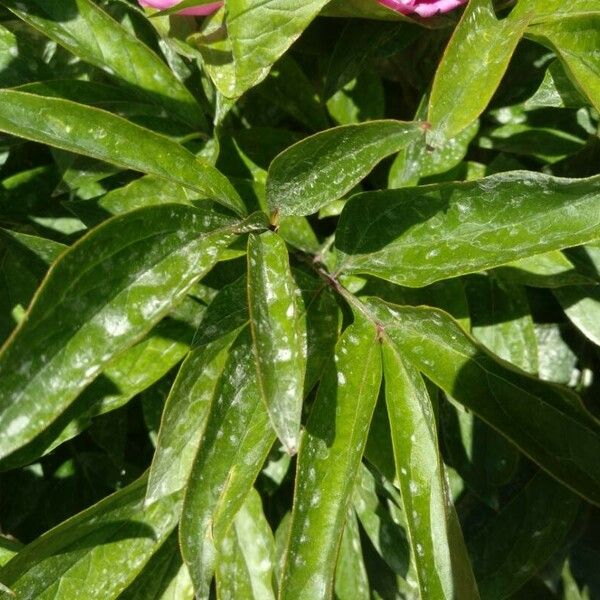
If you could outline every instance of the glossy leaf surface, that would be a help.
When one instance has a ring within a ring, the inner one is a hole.
[[[374,299],[367,303],[372,316],[383,324],[387,335],[409,361],[413,362],[429,379],[500,432],[551,475],[594,503],[600,502],[600,473],[595,457],[600,449],[600,425],[584,408],[579,398],[568,390],[538,380],[497,360],[471,338],[446,313],[425,307],[398,307]]]
[[[252,489],[236,516],[230,529],[220,544],[218,565],[216,575],[218,594],[224,600],[236,600],[240,598],[252,598],[258,600],[276,600],[272,585],[274,553],[274,541],[272,532],[264,514],[260,497],[256,490]]]
[[[181,504],[181,497],[173,496],[162,501],[150,509],[143,510],[143,499],[146,482],[143,478],[55,528],[28,546],[0,570],[2,580],[21,598],[38,598],[77,597],[81,591],[81,580],[85,580],[86,593],[93,597],[116,598],[121,593],[142,569],[176,526]],[[120,569],[109,579],[104,575],[118,562]]]
[[[291,215],[308,215],[316,212],[323,206],[340,198],[362,180],[383,158],[397,151],[409,142],[422,136],[423,131],[418,123],[405,123],[397,121],[378,121],[357,125],[343,126],[325,131],[305,139],[292,146],[275,158],[269,169],[266,192],[269,210],[282,216]]]
[[[150,470],[146,500],[147,505],[161,498],[181,489],[186,485],[208,416],[217,384],[224,368],[229,347],[235,337],[235,332],[212,343],[194,350],[189,354],[182,366],[167,400],[161,421],[156,450]]]
[[[227,28],[230,38],[232,57],[235,67],[235,85],[228,95],[236,97],[264,79],[272,66],[285,51],[299,36],[321,9],[329,0],[308,0],[299,4],[293,0],[266,0],[259,2],[252,0],[230,0],[227,5]]]
[[[207,597],[215,564],[217,548],[231,526],[232,520],[249,492],[275,439],[270,424],[268,413],[259,392],[249,330],[245,329],[230,350],[229,358],[219,382],[186,490],[180,532],[182,554],[188,566],[198,597]]]
[[[0,388],[2,392],[1,416],[3,425],[9,433],[0,444],[2,456],[6,456],[26,443],[56,419],[114,356],[131,345],[152,327],[173,306],[184,297],[187,291],[218,259],[219,251],[228,245],[245,226],[215,212],[174,205],[139,210],[108,222],[75,245],[54,265],[37,294],[24,322],[3,348],[0,358]],[[43,405],[36,401],[40,392],[46,397]]]
[[[170,110],[191,125],[205,127],[206,122],[201,109],[192,95],[158,56],[140,40],[114,20],[91,0],[33,0],[25,7],[18,1],[9,0],[4,4],[18,16],[77,56],[127,82],[138,96]]]
[[[437,144],[454,137],[479,117],[494,94],[507,68],[512,55],[527,25],[527,19],[508,18],[500,20],[496,18],[491,0],[471,0],[447,47],[436,73],[430,97],[428,118],[434,128],[433,138]]]
[[[266,232],[258,236],[250,236],[248,244],[248,303],[259,387],[268,409],[276,433],[290,454],[296,454],[299,434],[307,351],[306,315],[300,292],[292,276],[287,250],[284,241],[274,233]]]
[[[188,187],[207,197],[221,202],[238,213],[243,214],[245,210],[237,193],[227,179],[205,160],[194,156],[180,145],[167,138],[105,111],[61,99],[47,98],[11,90],[0,90],[0,131],[101,160],[117,165],[157,176]]]
[[[336,348],[336,361],[329,365],[319,389],[306,430],[301,438],[291,530],[280,594],[281,599],[303,599],[326,598],[331,594],[336,557],[343,531],[354,482],[366,442],[370,421],[378,394],[381,375],[380,347],[373,324],[364,321],[355,323],[344,332]]]
[[[502,265],[521,257],[551,251],[593,240],[600,235],[600,214],[597,209],[600,195],[600,179],[568,180],[537,174],[516,172],[493,176],[473,182],[441,184],[416,188],[364,193],[353,197],[346,205],[341,217],[336,240],[341,270],[354,273],[368,273],[406,286],[419,287],[438,280]]]
[[[413,557],[416,567],[420,596],[424,598],[478,598],[479,596],[457,517],[447,487],[444,470],[437,443],[437,434],[431,401],[422,378],[413,366],[404,362],[398,350],[393,344],[386,341],[383,346],[383,362],[386,399],[389,415],[397,474]]]

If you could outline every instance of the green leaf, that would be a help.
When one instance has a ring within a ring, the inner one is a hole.
[[[525,109],[534,109],[544,107],[575,108],[579,108],[587,104],[586,100],[569,79],[564,69],[559,60],[553,60],[547,69],[543,80],[537,91],[523,105]]]
[[[421,288],[404,287],[379,279],[369,278],[364,286],[357,293],[358,297],[375,296],[393,304],[418,306],[425,305],[441,309],[453,316],[465,330],[470,331],[471,326],[468,301],[466,296],[464,279],[457,278],[440,281]]]
[[[335,564],[354,484],[366,442],[371,417],[376,403],[381,377],[380,351],[375,326],[361,319],[345,331],[336,347],[336,360],[330,363],[321,383],[306,429],[301,438],[296,479],[291,531],[280,592],[280,600],[310,600],[330,597],[332,590]]]
[[[398,151],[405,145],[423,135],[420,123],[407,123],[388,120],[337,127],[318,133],[295,144],[276,157],[269,168],[266,191],[269,210],[282,216],[313,214],[325,205],[339,199],[357,184],[385,157]]]
[[[4,457],[23,446],[53,422],[116,355],[135,343],[178,302],[182,300],[187,292],[218,260],[219,254],[240,232],[257,227],[256,221],[236,222],[211,210],[174,205],[165,205],[136,211],[112,219],[90,233],[65,252],[53,266],[37,293],[25,319],[4,347],[0,356],[0,421],[9,434],[0,440],[0,456]]]
[[[324,110],[315,92],[313,85],[297,62],[288,55],[284,55],[274,66],[269,75],[256,90],[262,99],[278,106],[285,111],[305,127],[312,131],[319,131],[328,127],[328,121]]]
[[[561,251],[551,251],[546,253],[531,256],[513,261],[499,268],[498,271],[504,278],[513,282],[534,287],[551,288],[580,284],[594,283],[593,279],[578,271],[573,263]]]
[[[177,531],[174,531],[167,540],[148,562],[145,567],[131,585],[119,596],[119,600],[194,600],[193,587],[187,569],[183,563],[178,545]]]
[[[441,403],[439,410],[439,419],[442,428],[446,461],[458,474],[467,486],[471,490],[492,509],[497,510],[499,505],[499,487],[505,484],[514,476],[519,463],[520,455],[517,448],[485,422],[453,400],[449,398]]]
[[[163,497],[183,488],[187,482],[202,436],[217,384],[224,368],[230,346],[236,336],[235,331],[212,343],[194,350],[186,359],[180,369],[164,408],[155,453],[150,470],[146,502],[148,506]]]
[[[275,233],[265,232],[259,236],[251,235],[248,241],[248,304],[259,387],[267,408],[276,433],[286,449],[292,455],[297,452],[303,396],[303,385],[305,376],[307,352],[306,311],[298,288],[292,276],[285,242]]]
[[[5,6],[25,21],[81,59],[110,73],[131,86],[133,94],[167,109],[171,113],[193,126],[205,129],[207,124],[201,109],[192,95],[160,58],[138,38],[124,28],[91,0],[31,0],[25,5],[17,0],[6,0]]]
[[[3,536],[0,536],[0,568],[5,564],[19,552],[22,548],[23,544],[11,538]]]
[[[105,161],[109,163],[160,177],[192,189],[206,197],[216,200],[240,214],[245,214],[245,209],[239,196],[228,180],[205,160],[195,156],[174,141],[105,111],[60,99],[43,97],[11,90],[0,90],[0,130],[13,135]]]
[[[492,275],[486,276],[476,275],[466,278],[466,289],[471,313],[472,331],[474,337],[496,355],[532,374],[538,373],[538,351],[533,321],[524,288]]]
[[[336,600],[370,600],[369,583],[363,559],[358,523],[356,515],[353,509],[349,508],[338,556],[335,573],[335,583],[334,587]]]
[[[509,597],[545,565],[555,552],[561,548],[573,526],[581,505],[580,499],[564,487],[543,473],[538,473],[491,521],[485,524],[468,543],[483,599],[498,600]]]
[[[381,19],[395,21],[407,21],[411,19],[395,10],[391,10],[377,3],[365,3],[364,0],[332,0],[323,12],[329,16],[342,17],[357,17],[371,19]]]
[[[569,344],[571,338],[568,324],[561,324],[550,323],[546,324],[537,324],[535,328],[539,351],[539,377],[544,380],[567,385],[571,385],[580,378],[581,372],[577,367],[578,357]]]
[[[388,44],[393,40],[398,50],[407,45],[416,38],[421,30],[413,25],[394,23],[382,23],[374,21],[353,20],[348,20],[337,40],[327,67],[324,86],[323,98],[328,101],[335,93],[343,88],[362,73],[368,72],[369,62],[385,49]]]
[[[386,402],[388,409],[396,468],[412,553],[416,568],[420,595],[424,598],[480,598],[466,550],[459,523],[446,485],[444,469],[438,448],[436,427],[431,402],[423,379],[412,365],[404,361],[398,349],[386,340],[383,345],[383,367],[385,383]]]
[[[425,138],[418,139],[412,142],[399,152],[391,166],[388,178],[388,187],[391,189],[415,185],[419,182],[419,179],[439,174],[448,171],[460,163],[465,157],[469,145],[479,130],[479,120],[475,120],[455,136],[433,147],[427,144]],[[426,118],[427,103],[427,96],[423,97],[416,113],[415,120],[422,120]]]
[[[256,490],[251,489],[244,503],[237,514],[230,529],[219,546],[216,574],[218,597],[223,600],[237,600],[243,598],[258,600],[276,600],[272,586],[274,559],[274,541],[273,534],[263,512],[261,498]]]
[[[382,81],[378,74],[371,70],[361,72],[356,79],[352,80],[341,89],[336,92],[327,102],[327,110],[336,123],[340,125],[346,125],[357,124],[363,121],[379,120],[384,118],[385,108],[385,92]]]
[[[205,312],[194,336],[193,345],[196,348],[204,346],[222,338],[227,335],[238,330],[247,324],[249,320],[246,294],[247,286],[247,277],[246,273],[232,282],[223,286],[212,299]]]
[[[307,343],[307,363],[303,389],[307,395],[322,375],[325,364],[332,354],[337,339],[339,326],[338,307],[335,296],[319,277],[294,268],[292,273],[302,294],[302,301],[306,309]],[[199,346],[210,342],[244,325],[249,322],[247,299],[247,278],[243,276],[220,291],[209,306],[194,339],[194,345]]]
[[[596,0],[576,0],[566,3],[561,0],[520,0],[513,9],[511,14],[515,17],[521,18],[528,15],[534,18],[533,23],[551,21],[557,18],[564,17],[572,17],[578,14],[593,13],[599,12]]]
[[[418,287],[443,279],[499,266],[520,258],[585,243],[600,237],[600,213],[598,209],[600,194],[600,178],[578,179],[562,179],[536,173],[516,171],[492,176],[472,182],[450,183],[386,191],[369,192],[352,197],[342,212],[336,238],[339,260],[338,270],[350,273],[367,273],[403,285]]]
[[[2,291],[0,295],[0,343],[4,342],[17,324],[19,319],[25,312],[36,290],[51,264],[67,247],[62,244],[48,239],[7,230],[0,229],[0,284]]]
[[[159,380],[187,354],[192,336],[188,325],[168,318],[162,321],[140,342],[120,353],[103,368],[101,375],[92,382],[61,415],[28,443],[0,461],[0,469],[5,470],[30,463],[39,457],[48,453],[61,444],[78,435],[90,425],[95,417],[117,409]]]
[[[571,15],[565,14],[555,15],[541,23],[533,24],[527,31],[527,36],[548,46],[556,52],[578,89],[582,91],[596,109],[600,109],[600,60],[597,55],[597,49],[600,42],[600,13],[596,4],[595,14],[591,12]]]
[[[596,344],[600,346],[600,286],[596,285],[590,285],[586,286],[569,286],[553,289],[554,294],[561,305],[566,315],[579,330],[589,339]]]
[[[307,359],[306,370],[303,388],[305,396],[310,393],[315,384],[320,380],[328,361],[334,353],[336,343],[338,339],[340,325],[339,310],[336,297],[329,286],[325,285],[322,279],[314,274],[298,269],[293,269],[292,273],[301,291],[306,313],[307,341]]]
[[[245,329],[232,346],[226,366],[218,384],[201,442],[192,469],[186,492],[180,528],[180,538],[183,557],[190,571],[198,598],[207,598],[215,563],[217,549],[250,490],[275,439],[265,405],[261,398],[256,377],[256,370],[249,331]]]
[[[227,30],[231,45],[232,57],[235,67],[235,85],[227,95],[234,98],[239,96],[265,78],[273,65],[295,41],[323,7],[327,4],[328,0],[306,0],[299,4],[296,0],[227,0]]]
[[[200,200],[201,196],[196,192],[179,184],[147,174],[122,187],[114,189],[100,197],[83,200],[77,199],[65,201],[64,206],[78,216],[84,223],[90,227],[97,225],[108,218],[147,206],[171,203],[179,203],[189,205],[194,205],[194,200]]]
[[[514,51],[526,28],[528,21],[524,16],[518,19],[509,17],[500,20],[496,18],[491,0],[471,0],[468,5],[447,47],[436,72],[430,97],[428,117],[433,127],[432,138],[437,145],[455,137],[481,115],[490,101],[504,74]]]
[[[385,504],[377,495],[375,478],[366,467],[362,464],[356,483],[353,498],[353,504],[361,525],[376,551],[392,570],[396,574],[405,579],[409,569],[410,558],[410,549],[405,528],[395,522]]]
[[[464,332],[456,322],[443,312],[425,307],[399,307],[372,298],[367,304],[367,308],[406,359],[415,364],[424,375],[510,440],[523,452],[551,475],[591,502],[600,503],[600,466],[597,459],[600,448],[600,425],[584,408],[579,398],[567,389],[538,380],[496,358]]]
[[[88,509],[64,522],[21,550],[11,561],[0,570],[0,578],[21,598],[51,599],[84,597],[89,598],[116,599],[143,568],[177,525],[181,505],[179,496],[172,496],[144,510],[143,502],[146,479],[142,478]]]

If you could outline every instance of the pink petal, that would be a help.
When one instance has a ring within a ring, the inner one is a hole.
[[[222,1],[182,10],[178,14],[193,16],[202,16],[210,14],[219,9],[223,5]],[[142,6],[164,10],[177,5],[182,0],[137,0]]]
[[[466,4],[467,0],[378,0],[379,3],[395,11],[405,15],[412,14],[417,14],[422,17],[430,17],[440,13],[448,12],[462,5]]]

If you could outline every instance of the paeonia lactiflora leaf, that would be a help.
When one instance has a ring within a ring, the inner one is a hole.
[[[597,0],[224,0],[4,0],[0,11],[0,599],[84,600],[586,600],[598,597],[600,474],[600,114],[600,6]]]

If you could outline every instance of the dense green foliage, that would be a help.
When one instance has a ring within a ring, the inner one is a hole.
[[[369,0],[225,0],[225,7],[205,19],[142,10],[134,0],[1,0],[0,19],[0,599],[246,600],[486,600],[519,599],[590,600],[600,597],[600,145],[600,3],[596,0],[470,0],[463,9],[428,19],[408,18]]]

